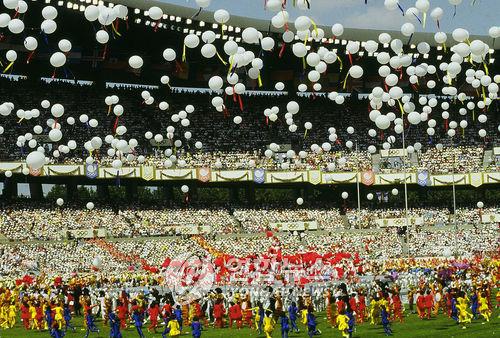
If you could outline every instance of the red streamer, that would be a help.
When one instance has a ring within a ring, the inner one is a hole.
[[[113,133],[115,133],[117,128],[118,124],[119,117],[117,116],[114,123],[113,128]]]
[[[104,60],[106,58],[107,54],[107,44],[105,44],[104,47],[102,59]]]
[[[351,67],[353,64],[353,62],[351,53],[348,53],[348,55]]]
[[[28,57],[26,61],[27,64],[29,64],[31,60],[32,59],[35,52],[36,51],[32,51],[28,56]]]
[[[284,52],[286,47],[286,43],[283,43],[279,53],[279,58],[282,58]]]
[[[239,104],[241,112],[242,110],[243,112],[243,104],[242,100],[241,95],[238,95]]]

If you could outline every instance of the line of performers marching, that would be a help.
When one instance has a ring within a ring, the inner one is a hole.
[[[321,333],[317,326],[317,319],[315,313],[315,300],[307,292],[297,298],[297,302],[287,300],[285,305],[280,292],[272,293],[264,305],[260,301],[252,303],[249,293],[243,294],[235,293],[230,295],[230,299],[221,292],[212,292],[204,297],[210,299],[210,308],[201,305],[206,299],[176,302],[167,297],[148,299],[141,293],[131,300],[125,291],[120,293],[112,307],[111,297],[103,298],[102,302],[92,304],[91,299],[88,295],[80,298],[80,307],[83,311],[85,338],[91,334],[99,332],[94,315],[96,311],[103,318],[103,324],[110,327],[110,338],[121,338],[123,330],[130,325],[134,327],[139,337],[144,338],[143,326],[149,320],[147,331],[157,333],[159,329],[163,338],[179,336],[187,327],[194,338],[202,337],[202,327],[225,328],[227,323],[230,328],[240,329],[244,326],[252,328],[270,338],[279,323],[282,338],[288,338],[289,332],[299,332],[299,326],[303,327],[310,338]],[[384,286],[369,294],[369,302],[363,289],[359,289],[356,293],[349,294],[345,284],[340,284],[336,290],[327,289],[324,295],[324,303],[328,324],[338,329],[342,337],[351,337],[355,329],[355,324],[368,321],[372,324],[381,324],[386,335],[392,335],[391,321],[404,321],[404,310],[398,286],[390,288]],[[47,330],[53,338],[62,338],[68,330],[76,331],[71,321],[75,306],[62,293],[55,296],[45,295],[19,295],[18,289],[0,288],[0,327],[3,329],[14,328],[19,310],[22,323],[26,330]],[[464,291],[459,288],[442,288],[435,284],[424,284],[416,288],[410,288],[408,295],[410,313],[415,310],[419,317],[424,320],[438,315],[440,311],[457,322],[465,329],[473,319],[482,318],[484,322],[489,322],[492,312],[490,285],[486,283]],[[495,297],[500,304],[500,290]]]

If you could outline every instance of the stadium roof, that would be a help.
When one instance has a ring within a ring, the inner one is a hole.
[[[376,40],[381,33],[386,32],[390,33],[393,38],[398,38],[406,44],[414,41],[421,42],[426,42],[433,46],[437,45],[434,39],[434,34],[437,28],[431,18],[427,18],[427,28],[428,32],[417,32],[422,28],[418,22],[415,23],[417,31],[411,39],[402,35],[400,31],[395,28],[400,26],[399,19],[389,25],[387,29],[366,28],[362,29],[345,27],[342,39],[359,41]],[[191,18],[197,14],[198,10],[195,1],[175,0],[164,1],[124,0],[117,0],[112,3],[119,3],[131,8],[136,8],[146,11],[153,6],[158,6],[168,15],[172,15],[184,18]],[[249,17],[234,15],[233,6],[229,11],[231,14],[231,18],[227,25],[243,28],[252,27],[264,32],[282,33],[284,29],[278,29],[272,26],[269,19],[263,19],[261,14],[257,14],[253,5],[249,6]],[[459,18],[461,12],[469,13],[479,11],[472,11],[468,8],[462,6],[456,20],[448,24],[450,29],[461,27],[468,29],[472,33],[477,32],[477,27],[486,24],[478,14],[484,14],[480,11],[473,17],[466,20]],[[213,12],[218,9],[224,8],[224,4],[216,3],[212,3],[208,9],[202,11],[196,16],[196,20],[201,20],[208,23],[214,23]],[[487,35],[487,28],[483,27],[485,31],[483,35],[477,35],[471,34],[470,40],[480,39],[492,46],[496,49],[499,49],[500,41],[493,46],[494,40]],[[325,31],[325,38],[332,38],[331,25],[336,22],[332,22],[327,25],[317,25]],[[290,20],[293,28],[293,19],[300,15],[314,15],[314,13],[306,12],[302,13],[296,10],[296,15],[290,15]],[[274,15],[275,13],[264,10],[262,1],[258,1],[262,13],[266,13]],[[500,10],[500,2],[491,6]],[[446,8],[448,16],[452,15],[451,9]],[[382,1],[378,0],[377,3],[384,10]],[[448,41],[451,41],[451,32],[447,30],[449,37]],[[363,18],[360,17],[360,25],[368,25],[362,22]],[[334,12],[336,5],[332,3],[332,12]],[[186,5],[180,5],[170,2],[184,3]],[[359,0],[359,5],[363,7],[363,2]],[[343,20],[339,18],[338,22],[344,24]],[[385,11],[384,17],[391,12]],[[494,19],[490,20],[488,18],[487,22],[494,22]],[[242,12],[241,9],[235,13]],[[401,19],[401,23],[406,22]],[[231,2],[240,2],[235,0]],[[487,13],[483,15],[491,15]]]

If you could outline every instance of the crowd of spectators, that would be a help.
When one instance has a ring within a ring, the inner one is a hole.
[[[319,229],[327,230],[331,230],[344,227],[344,223],[342,218],[338,209],[329,208],[321,209],[300,209],[268,207],[266,207],[259,209],[236,209],[234,212],[234,216],[241,224],[245,232],[259,232],[271,228],[269,223],[290,222],[299,221],[297,222],[317,221]]]
[[[484,149],[481,147],[462,147],[446,147],[441,150],[435,149],[428,151],[422,153],[419,158],[419,165],[421,169],[427,169],[429,172],[437,174],[444,174],[452,172],[461,173],[478,172],[483,169],[483,165]]]
[[[252,95],[243,97],[248,102],[241,112],[239,106],[229,107],[230,117],[218,112],[210,104],[212,94],[197,92],[188,93],[180,91],[165,93],[155,90],[150,90],[152,96],[168,102],[170,107],[165,111],[159,110],[157,102],[151,105],[144,104],[140,89],[124,88],[103,89],[95,85],[86,86],[61,83],[12,82],[1,78],[0,94],[4,100],[14,103],[16,109],[40,109],[40,117],[19,122],[12,116],[4,118],[1,123],[5,131],[0,137],[0,155],[2,160],[18,160],[24,158],[30,150],[26,143],[23,148],[16,145],[17,137],[31,131],[36,124],[43,127],[42,135],[47,135],[50,128],[45,121],[51,117],[49,111],[40,107],[40,103],[45,97],[32,94],[51,92],[50,100],[64,105],[66,113],[58,122],[62,125],[63,138],[58,144],[65,144],[70,140],[76,140],[77,149],[66,154],[60,153],[58,157],[50,157],[51,163],[84,163],[88,153],[82,145],[95,136],[114,135],[116,117],[112,114],[108,115],[108,106],[103,102],[107,95],[118,95],[125,112],[118,120],[118,124],[126,126],[125,139],[135,138],[138,142],[134,155],[145,155],[145,164],[164,168],[167,157],[176,156],[173,165],[180,164],[190,167],[210,166],[215,169],[243,169],[255,167],[273,170],[289,170],[316,169],[342,171],[364,170],[372,167],[371,157],[367,150],[370,144],[378,147],[391,136],[396,136],[391,148],[402,148],[401,138],[390,130],[371,138],[367,131],[375,127],[365,114],[366,102],[361,99],[350,98],[342,105],[333,104],[323,96],[310,97],[266,96]],[[436,133],[432,138],[425,134],[425,124],[407,126],[406,145],[419,141],[423,148],[418,154],[418,162],[407,164],[411,169],[422,168],[434,173],[465,172],[476,171],[482,169],[483,151],[499,140],[496,131],[497,119],[493,113],[486,123],[470,121],[462,136],[451,140],[446,135],[444,124],[437,113],[433,118],[437,120]],[[275,122],[267,121],[262,112],[272,103],[280,109],[279,117],[290,100],[296,100],[302,109],[293,117],[299,129],[296,133],[288,132],[288,126],[281,117]],[[182,140],[182,146],[156,145],[145,138],[145,131],[166,136],[167,126],[175,126],[174,140]],[[272,142],[294,150],[295,156],[285,158],[285,149],[270,158],[264,157],[264,151]],[[188,115],[190,122],[186,127],[172,121],[172,116],[185,109],[187,104],[192,104],[196,110]],[[114,158],[108,157],[105,143],[100,151],[93,152],[94,159],[108,166]],[[98,119],[98,126],[93,128],[79,121],[82,100],[85,102],[85,113],[89,119]],[[321,146],[326,142],[330,143],[331,150],[324,152],[313,152],[310,147],[315,144]],[[311,122],[313,127],[306,135],[300,130],[305,122]],[[477,133],[478,129],[486,129],[489,133],[485,139],[478,140]],[[237,125],[233,123],[233,115],[242,115],[243,122]],[[329,128],[335,128],[336,140],[330,140]],[[69,126],[65,120],[71,115],[77,121]],[[392,162],[387,165],[397,170],[401,161]],[[350,150],[346,146],[348,141],[357,144],[359,152],[354,145]],[[437,150],[435,145],[440,142],[445,145],[444,150]],[[352,134],[346,133],[349,126],[353,126],[356,131]],[[45,143],[46,149],[55,149],[57,145]],[[195,145],[198,141],[202,143],[202,149],[196,149]],[[188,130],[192,135],[188,140],[184,136]],[[306,151],[306,156],[298,157],[300,151]],[[167,148],[173,154],[168,156],[164,155]],[[124,166],[136,164],[133,160]]]
[[[327,234],[303,233],[275,233],[271,236],[264,236],[256,234],[249,236],[206,236],[203,246],[194,237],[152,239],[148,240],[138,239],[121,240],[107,243],[112,251],[93,240],[87,241],[54,242],[43,244],[34,243],[0,244],[0,275],[21,276],[27,272],[34,273],[43,271],[49,274],[66,274],[89,271],[99,259],[98,267],[102,272],[119,273],[140,269],[142,265],[161,267],[167,259],[171,259],[186,254],[213,259],[217,258],[214,252],[233,257],[252,259],[260,258],[285,257],[300,254],[312,253],[320,255],[332,255],[349,252],[363,262],[368,262],[406,257],[442,257],[447,250],[456,256],[465,257],[479,253],[494,253],[498,248],[498,227],[495,223],[477,228],[462,229],[457,231],[431,230],[422,230],[410,229],[407,240],[393,228],[382,231],[377,230],[360,232],[331,232]],[[341,265],[346,271],[353,268],[353,260],[343,260]]]
[[[339,209],[326,206],[314,208],[294,208],[279,206],[270,206],[258,208],[232,208],[193,206],[180,208],[150,207],[143,207],[133,204],[124,208],[103,207],[90,210],[73,207],[56,208],[47,204],[18,202],[4,207],[0,212],[0,236],[12,241],[39,240],[60,240],[68,237],[69,230],[93,230],[104,229],[107,237],[122,238],[152,237],[171,236],[188,234],[190,229],[196,229],[195,233],[227,234],[236,233],[261,233],[268,230],[273,231],[280,230],[277,224],[286,225],[287,222],[316,222],[320,231],[336,231],[343,228],[354,229],[375,229],[383,225],[377,225],[376,220],[387,219],[403,219],[406,215],[405,209],[348,209],[343,216]],[[454,216],[447,208],[409,208],[408,219],[419,218],[424,222],[415,222],[418,226],[429,227],[451,225],[468,225],[480,223],[480,214],[499,214],[500,210],[493,208],[481,210],[474,208],[458,208]]]

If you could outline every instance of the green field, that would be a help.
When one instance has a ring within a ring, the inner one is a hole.
[[[429,320],[421,320],[414,314],[409,315],[402,324],[397,323],[393,323],[392,327],[395,337],[438,337],[442,338],[455,337],[473,338],[490,337],[500,337],[500,324],[499,311],[495,310],[493,314],[492,319],[489,323],[482,324],[482,320],[478,319],[473,321],[466,329],[463,329],[452,320],[441,314],[436,318]],[[216,338],[229,337],[233,338],[246,337],[265,337],[265,335],[259,335],[256,331],[246,328],[241,330],[233,329],[217,329],[209,328],[201,334],[203,338]],[[0,331],[0,338],[33,337],[50,337],[47,331],[36,332],[23,330],[19,322],[14,329]],[[356,331],[353,337],[385,337],[382,325],[370,325],[365,323],[356,326]],[[326,320],[323,313],[318,314],[319,327],[322,332],[321,337],[342,337],[337,329],[333,329],[326,325]],[[65,337],[84,337],[85,333],[82,329],[82,318],[75,318],[71,321],[77,328],[76,333],[68,332]],[[103,327],[101,322],[97,322],[97,326],[102,329],[100,333],[91,333],[89,337],[99,338],[106,338],[110,336],[107,327]],[[134,337],[138,337],[137,332],[132,327],[122,332],[124,338]],[[292,333],[289,337],[308,337],[304,327],[299,323],[300,333]],[[148,338],[161,338],[161,333],[153,334],[144,329],[145,336]],[[281,336],[279,325],[274,330],[272,337],[280,338]],[[181,337],[191,337],[190,333],[186,331]],[[145,324],[146,329],[148,324]]]

